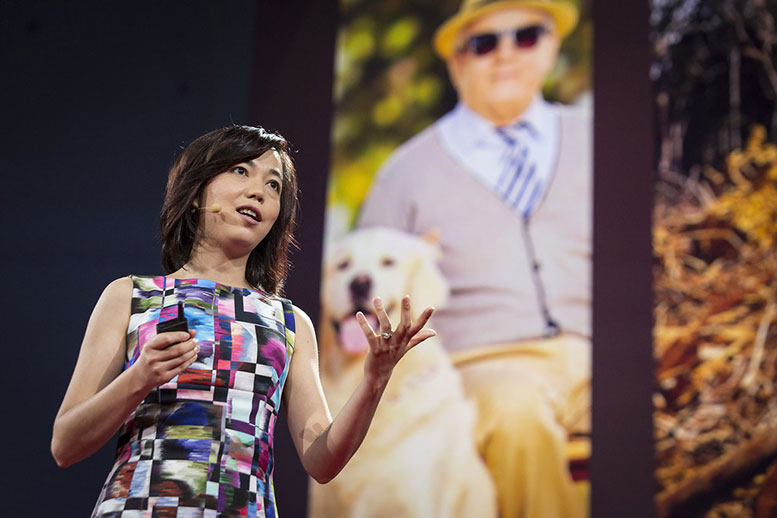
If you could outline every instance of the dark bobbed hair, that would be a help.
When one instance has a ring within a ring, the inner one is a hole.
[[[167,274],[179,269],[189,260],[197,235],[200,212],[192,210],[195,203],[200,197],[208,181],[236,164],[252,160],[269,150],[275,150],[280,154],[282,165],[282,185],[279,215],[269,233],[249,255],[245,275],[247,282],[252,286],[273,294],[280,294],[290,266],[288,258],[289,247],[296,244],[293,236],[297,207],[297,181],[294,166],[289,154],[289,144],[281,135],[267,131],[260,127],[234,125],[212,131],[198,138],[187,146],[175,161],[170,170],[160,219],[163,268]]]

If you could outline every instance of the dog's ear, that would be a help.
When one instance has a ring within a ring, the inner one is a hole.
[[[436,248],[439,247],[440,239],[440,230],[437,228],[430,228],[427,232],[420,236],[421,240],[422,240]]]
[[[432,306],[438,308],[443,306],[447,300],[449,292],[448,284],[437,264],[440,253],[439,243],[433,244],[424,239],[416,243],[419,250],[415,253],[414,262],[408,276],[408,291],[412,300],[412,304],[416,311],[420,311],[427,307]],[[439,233],[436,238],[439,239]]]

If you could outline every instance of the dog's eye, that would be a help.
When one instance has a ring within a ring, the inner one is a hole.
[[[350,260],[346,259],[341,261],[336,265],[337,269],[342,271],[343,270],[347,269],[350,265]]]
[[[386,257],[382,259],[381,264],[384,267],[390,267],[394,265],[394,259],[390,257]]]

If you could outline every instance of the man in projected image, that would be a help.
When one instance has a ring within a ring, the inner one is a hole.
[[[577,24],[578,9],[565,0],[520,0],[508,1],[464,0],[460,10],[435,32],[434,49],[445,60],[460,101],[453,110],[400,147],[383,166],[361,211],[359,226],[392,226],[416,234],[439,231],[442,253],[441,266],[451,288],[450,302],[436,313],[434,326],[459,369],[467,392],[478,404],[478,445],[497,487],[501,517],[573,517],[586,515],[584,500],[574,487],[568,466],[567,444],[570,434],[588,431],[590,406],[591,159],[591,120],[583,109],[547,103],[540,90],[555,63],[561,41]]]

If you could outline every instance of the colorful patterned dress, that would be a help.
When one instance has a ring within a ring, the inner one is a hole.
[[[152,391],[124,423],[120,431],[115,462],[91,516],[100,518],[117,517],[277,517],[272,479],[273,465],[273,434],[294,345],[294,319],[291,303],[287,300],[249,289],[233,287],[202,279],[131,276],[134,285],[127,341],[126,369],[138,358],[144,343],[156,335],[156,323],[176,317],[178,301],[184,302],[184,313],[190,329],[196,329],[200,350],[195,363],[168,383]]]

